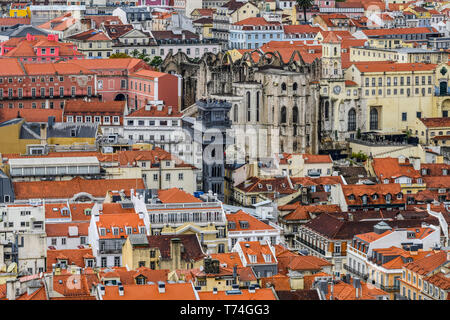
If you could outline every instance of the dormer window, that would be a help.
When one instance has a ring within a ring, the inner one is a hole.
[[[239,221],[240,227],[242,229],[247,229],[249,228],[249,224],[248,221]]]
[[[257,263],[257,256],[255,255],[249,255],[251,254],[248,255],[250,262],[251,263]]]
[[[372,197],[373,200],[377,200],[378,199],[378,195],[377,194],[373,194]]]
[[[236,226],[235,222],[231,221],[229,222],[228,223],[228,229],[231,229],[232,230],[236,228]]]
[[[119,228],[115,227],[112,228],[113,232],[113,235],[117,236],[118,234],[119,236]]]
[[[144,227],[140,227],[139,229],[141,234],[145,234],[146,232],[146,228]]]
[[[367,204],[367,195],[363,195],[362,198],[362,202],[364,205]]]
[[[403,194],[401,192],[397,194],[397,199],[402,199],[403,198]]]
[[[272,185],[268,184],[266,186],[268,191],[272,191]]]
[[[355,196],[352,194],[348,196],[348,199],[351,200],[355,200]]]
[[[387,204],[391,203],[392,196],[390,195],[392,194],[387,194],[385,197],[386,203],[389,203]]]
[[[99,229],[100,233],[101,236],[105,236],[106,235],[106,231],[105,228],[101,228]]]
[[[447,175],[448,174],[448,170],[447,169],[443,169],[442,172],[443,175]]]
[[[258,183],[258,188],[261,189],[262,189],[262,184],[260,183]]]
[[[389,184],[389,179],[384,179],[383,183],[384,181],[384,184]]]
[[[127,235],[132,234],[132,228],[130,227],[126,227],[126,233]]]
[[[266,262],[272,262],[272,258],[271,260],[272,256],[269,254],[264,254],[265,263]]]

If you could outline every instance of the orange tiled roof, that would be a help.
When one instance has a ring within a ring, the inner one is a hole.
[[[124,289],[124,296],[119,296],[118,286],[105,286],[105,294],[102,298],[105,300],[196,300],[194,289],[191,283],[165,283],[165,293],[159,293],[158,288],[158,284],[132,285],[123,285]]]
[[[163,203],[195,203],[202,202],[201,200],[186,192],[182,190],[175,187],[174,188],[163,190],[159,190],[158,193],[158,197],[161,201]]]
[[[414,169],[413,165],[408,162],[404,163],[399,163],[399,159],[395,158],[388,157],[384,158],[373,158],[373,168],[377,176],[381,181],[387,178],[390,179],[395,179],[404,176],[411,178],[416,179],[421,177],[420,173]]]
[[[433,28],[423,27],[417,27],[413,28],[403,28],[381,29],[366,29],[361,31],[368,36],[383,36],[390,35],[411,34],[420,34],[437,33],[437,30]]]
[[[157,106],[152,105],[149,110],[144,107],[141,108],[137,110],[133,110],[130,114],[127,115],[127,117],[171,117],[169,118],[178,117],[182,117],[183,115],[182,113],[177,110],[177,108],[173,107],[172,108],[170,114],[169,111],[169,106],[163,106],[159,111]]]
[[[367,62],[357,62],[351,63],[361,72],[368,73],[375,72],[379,73],[380,72],[399,72],[412,71],[410,72],[417,71],[427,71],[434,70],[437,66],[436,64],[418,63],[399,63],[388,61],[377,61],[377,63]]]
[[[126,231],[126,227],[132,227],[132,233],[135,234],[140,233],[139,227],[144,227],[145,225],[144,220],[140,218],[138,214],[132,213],[111,213],[109,214],[103,214],[99,215],[99,220],[96,224],[98,228],[106,228],[106,232],[104,236],[99,234],[100,239],[110,239],[127,238],[128,235]],[[113,227],[118,228],[118,233],[116,234],[113,233]]]
[[[54,116],[56,122],[62,122],[62,118],[63,110],[61,109],[43,109],[23,108],[19,109],[15,108],[4,108],[0,110],[0,122],[2,122],[13,119],[18,118],[23,118],[27,122],[47,122],[49,116]]]
[[[145,187],[142,179],[117,179],[85,180],[80,177],[76,177],[71,180],[57,181],[43,181],[21,182],[13,182],[13,185],[16,199],[50,199],[54,198],[67,199],[71,198],[76,194],[83,192],[88,193],[95,197],[105,197],[108,190],[116,190],[145,189]]]
[[[235,23],[234,24],[234,25],[251,26],[263,26],[276,25],[280,25],[280,23],[278,22],[268,21],[262,17],[251,17],[239,21]]]
[[[327,212],[333,213],[334,212],[341,212],[339,205],[310,205],[306,206],[296,203],[294,211],[286,215],[281,219],[286,220],[307,220],[311,219],[310,212],[318,213]],[[283,211],[285,210],[289,211],[291,210],[289,206],[279,206],[279,210]]]
[[[227,295],[226,291],[219,291],[215,294],[209,291],[203,291],[198,293],[200,300],[245,300],[249,301],[254,300],[277,300],[271,288],[262,288],[260,289],[256,289],[254,293],[250,293],[247,289],[241,289],[241,294]]]
[[[232,228],[228,227],[228,231],[241,231],[264,230],[275,230],[275,228],[267,224],[248,214],[241,210],[237,211],[239,212],[227,214],[226,217],[228,224],[231,220],[235,224],[235,228],[231,229]],[[244,229],[242,229],[240,225],[240,221],[244,221],[248,222],[248,228]]]
[[[439,118],[419,118],[422,123],[427,127],[432,128],[445,128],[450,127],[450,117],[443,117]]]
[[[70,217],[72,222],[79,221],[90,221],[90,215],[85,215],[85,209],[89,209],[93,207],[94,203],[70,203],[69,205]],[[67,203],[45,203],[45,215],[46,219],[54,219],[69,218],[66,216],[62,216],[60,209],[67,208]]]
[[[47,300],[47,298],[44,285],[43,287],[41,287],[30,294],[29,296],[27,292],[24,293],[24,294],[17,298],[17,300]]]
[[[76,222],[52,223],[46,223],[45,226],[47,237],[69,237],[69,227],[77,227],[78,229],[78,233],[77,237],[82,236],[88,236],[89,222],[85,221],[87,222],[80,222],[74,223]]]
[[[210,254],[210,255],[212,259],[216,259],[220,261],[220,264],[226,264],[228,268],[229,267],[234,267],[236,264],[238,268],[242,268],[243,266],[238,254],[234,252],[230,252],[228,253],[224,253]]]
[[[60,255],[64,255],[67,261],[67,265],[71,265],[73,264],[79,267],[84,268],[88,266],[85,263],[85,259],[95,259],[91,248],[83,249],[76,249],[54,250],[47,250],[47,270],[52,270],[52,265],[57,263]]]
[[[404,266],[407,269],[416,273],[420,275],[427,275],[434,270],[439,267],[447,261],[447,251],[439,251],[436,253],[430,253],[421,259],[409,263]]]
[[[247,265],[258,264],[276,264],[276,259],[272,252],[267,244],[262,244],[258,241],[242,241],[237,243],[243,251],[247,264]],[[271,256],[271,262],[266,262],[264,258],[263,254]],[[256,262],[251,262],[248,255],[256,255]]]
[[[436,176],[432,177],[427,176],[423,177],[423,181],[426,183],[427,187],[427,189],[434,189],[445,188],[445,189],[449,188],[450,184],[450,176]]]
[[[448,276],[448,274],[444,274],[441,272],[440,272],[433,275],[423,279],[423,281],[426,281],[431,284],[443,290],[447,290],[446,291],[450,290],[450,279]]]
[[[272,287],[277,291],[289,291],[292,289],[290,283],[290,279],[287,275],[278,274],[271,277],[269,277],[261,278],[261,287],[263,288]]]

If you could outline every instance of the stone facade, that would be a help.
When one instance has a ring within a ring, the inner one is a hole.
[[[232,126],[236,133],[243,129],[245,135],[237,134],[241,141],[237,140],[238,148],[245,145],[245,154],[254,156],[255,149],[249,150],[250,146],[258,146],[256,152],[257,158],[272,157],[274,153],[287,152],[318,153],[318,138],[319,82],[321,71],[320,61],[316,60],[310,64],[305,63],[298,52],[294,51],[288,62],[284,61],[278,52],[261,54],[255,62],[255,53],[246,53],[233,63],[229,53],[206,54],[199,60],[190,59],[183,53],[168,55],[161,66],[161,71],[179,75],[183,78],[182,93],[184,100],[180,109],[195,108],[194,102],[202,98],[210,98],[227,101],[232,104],[230,115]],[[234,150],[241,155],[240,150]]]

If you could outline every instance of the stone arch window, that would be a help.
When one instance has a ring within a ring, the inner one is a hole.
[[[297,124],[298,122],[298,107],[296,106],[293,107],[293,111],[292,118],[293,124]]]
[[[370,130],[378,130],[378,110],[376,108],[372,108],[370,112]]]
[[[296,91],[298,89],[298,85],[295,81],[293,84],[293,91]]]
[[[287,87],[286,83],[283,82],[281,86],[282,91],[286,91]]]
[[[353,108],[349,110],[348,115],[348,131],[355,131],[356,129],[356,112],[354,108]]]
[[[233,114],[233,121],[237,123],[238,121],[238,105],[236,104],[234,105]]]
[[[247,108],[247,121],[251,121],[251,102],[250,93],[248,90],[246,94]]]
[[[281,109],[281,123],[286,123],[287,121],[287,113],[286,108],[284,105]]]

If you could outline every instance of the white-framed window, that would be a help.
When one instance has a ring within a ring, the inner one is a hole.
[[[92,116],[85,116],[85,122],[87,123],[91,123],[92,121]]]
[[[66,116],[66,122],[73,122],[73,116]]]
[[[110,122],[110,116],[104,116],[103,118],[103,122],[106,124],[109,124]]]

